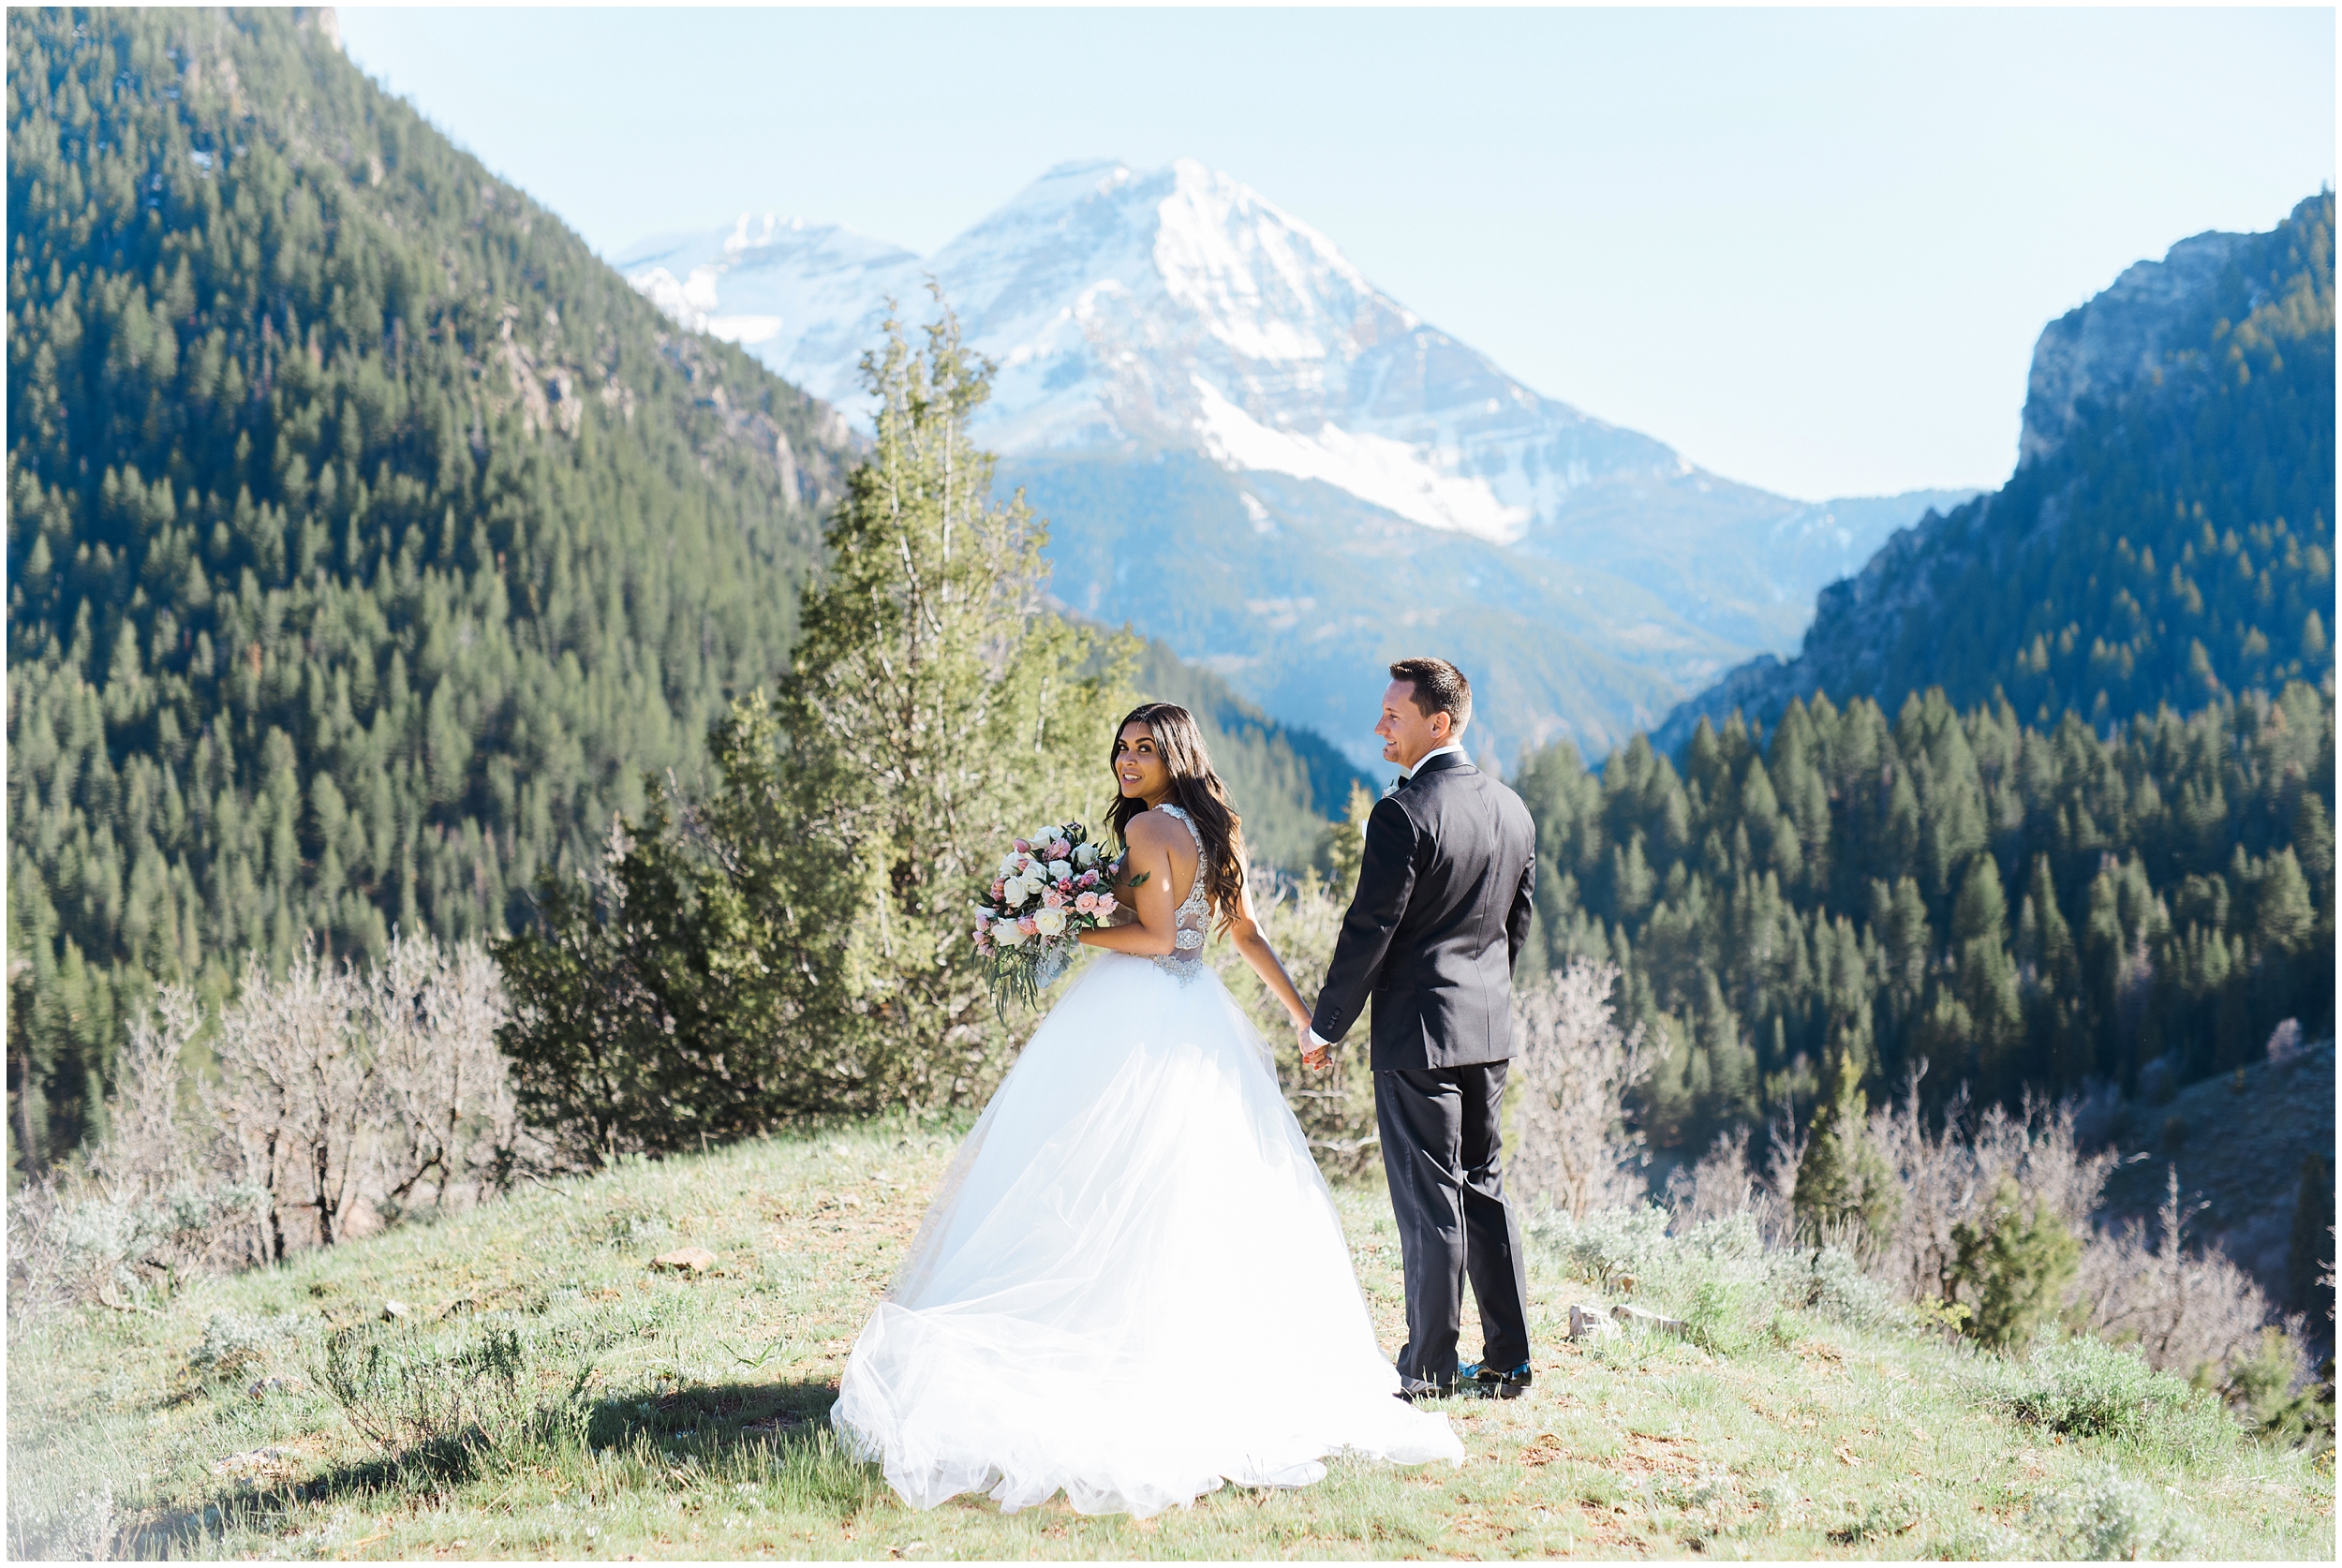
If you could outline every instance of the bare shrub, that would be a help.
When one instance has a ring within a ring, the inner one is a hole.
[[[1509,1170],[1510,1182],[1526,1203],[1580,1217],[1592,1211],[1639,1204],[1648,1195],[1648,1183],[1640,1172],[1642,1136],[1632,1129],[1626,1098],[1655,1066],[1639,1025],[1630,1032],[1620,1028],[1611,998],[1619,969],[1579,956],[1540,981],[1516,990],[1514,1007],[1516,1058],[1521,1091],[1517,1125],[1519,1145]]]
[[[203,1016],[193,992],[184,985],[162,986],[149,1013],[134,1020],[115,1073],[116,1087],[108,1103],[108,1137],[93,1151],[86,1169],[95,1184],[107,1198],[122,1205],[158,1195],[164,1184],[183,1179],[187,1166],[187,1141],[180,1128],[181,1064],[185,1050],[201,1029]]]
[[[1955,1294],[1962,1233],[1988,1229],[1998,1195],[2011,1189],[2023,1208],[2056,1216],[2083,1241],[2068,1300],[2075,1320],[2110,1341],[2134,1343],[2151,1368],[2216,1382],[2263,1353],[2262,1328],[2279,1325],[2306,1374],[2298,1322],[2281,1321],[2253,1280],[2216,1249],[2189,1250],[2184,1232],[2191,1213],[2180,1201],[2176,1174],[2154,1231],[2135,1220],[2110,1234],[2091,1220],[2118,1157],[2111,1149],[2086,1154],[2076,1132],[2076,1105],[2048,1106],[2028,1098],[2016,1115],[1997,1105],[1973,1115],[1964,1087],[1932,1132],[1921,1110],[1914,1073],[1900,1102],[1873,1114],[1869,1134],[1888,1154],[1903,1181],[1905,1200],[1897,1223],[1873,1270],[1908,1299],[1923,1301]]]
[[[452,1194],[474,1196],[509,1187],[526,1135],[496,1035],[505,1013],[500,973],[483,950],[470,944],[448,950],[426,942],[394,942],[367,978],[361,999],[363,1027],[374,1042],[379,1132],[376,1175],[384,1208],[402,1212],[427,1192],[433,1204],[443,1206]]]
[[[306,951],[280,980],[250,962],[235,998],[218,1010],[212,1046],[217,1079],[196,1091],[202,1116],[190,1117],[182,1057],[205,1022],[191,990],[164,986],[149,1015],[135,1022],[108,1105],[109,1134],[81,1161],[25,1188],[7,1206],[11,1311],[93,1300],[119,1306],[182,1275],[281,1259],[299,1247],[331,1244],[422,1206],[469,1202],[506,1187],[535,1146],[520,1120],[494,1032],[505,1011],[498,970],[478,947],[443,948],[428,939],[396,939],[372,970],[326,964]]]
[[[246,1181],[270,1194],[263,1244],[267,1257],[281,1262],[291,1246],[307,1239],[329,1246],[344,1234],[363,1170],[361,1130],[368,1131],[373,1069],[355,1014],[358,984],[348,966],[329,966],[310,947],[294,960],[283,981],[272,980],[257,956],[249,957],[236,998],[222,1009],[214,1050],[221,1079],[206,1098],[223,1136],[227,1155]]]
[[[2084,1154],[2075,1134],[2073,1106],[2049,1106],[2027,1097],[2017,1116],[1995,1104],[1975,1115],[1964,1086],[1954,1096],[1935,1131],[1931,1131],[1919,1096],[1920,1073],[1909,1076],[1902,1101],[1872,1113],[1867,1132],[1900,1176],[1905,1201],[1874,1265],[1879,1276],[1910,1299],[1923,1301],[1950,1295],[1960,1251],[1956,1230],[1983,1222],[2005,1179],[2027,1209],[2043,1209],[2083,1235],[2117,1157],[2111,1152]]]
[[[1668,1204],[1676,1228],[1683,1231],[1711,1220],[1725,1219],[1752,1210],[1762,1198],[1762,1191],[1748,1160],[1749,1131],[1743,1126],[1719,1135],[1707,1153],[1690,1167],[1680,1167],[1670,1175],[1667,1188]]]
[[[1766,1161],[1761,1172],[1752,1160],[1750,1132],[1742,1126],[1720,1134],[1705,1155],[1688,1168],[1679,1167],[1668,1178],[1667,1199],[1676,1231],[1685,1232],[1711,1221],[1746,1216],[1767,1247],[1790,1248],[1798,1241],[1793,1198],[1806,1144],[1786,1113],[1777,1117],[1767,1130]]]
[[[52,1170],[10,1197],[7,1213],[10,1311],[35,1312],[88,1301],[125,1309],[150,1287],[189,1274],[253,1263],[254,1220],[266,1207],[266,1193],[232,1179],[185,1132],[180,1113],[183,1052],[201,1027],[201,1013],[190,989],[167,985],[149,1013],[133,1021],[108,1105],[108,1134],[80,1165]]]
[[[247,1181],[272,1194],[264,1246],[273,1259],[308,1242],[326,1245],[421,1205],[469,1201],[510,1185],[527,1140],[494,1032],[505,1014],[501,981],[494,963],[476,946],[445,949],[428,939],[395,939],[371,971],[327,965],[306,951],[278,982],[250,964],[236,1000],[222,1010],[215,1053],[221,1075],[209,1100],[230,1154]]]
[[[2079,1279],[2080,1302],[2092,1330],[2114,1341],[2134,1342],[2150,1366],[2183,1376],[2202,1374],[2215,1381],[2260,1352],[2262,1327],[2275,1323],[2285,1329],[2305,1376],[2307,1360],[2299,1353],[2300,1321],[2279,1319],[2259,1286],[2215,1247],[2190,1251],[2185,1231],[2196,1209],[2183,1203],[2175,1166],[2153,1231],[2135,1219],[2112,1233],[2094,1235],[2083,1248]]]

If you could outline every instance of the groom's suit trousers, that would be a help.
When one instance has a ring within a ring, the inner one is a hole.
[[[1525,1262],[1519,1226],[1502,1191],[1500,1115],[1507,1061],[1467,1066],[1376,1072],[1377,1123],[1404,1263],[1408,1339],[1396,1363],[1404,1386],[1452,1387],[1457,1379],[1459,1327],[1467,1277],[1480,1312],[1483,1364],[1506,1371],[1529,1360]]]

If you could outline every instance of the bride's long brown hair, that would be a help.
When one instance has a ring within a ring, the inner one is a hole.
[[[1203,878],[1207,895],[1223,929],[1234,921],[1241,908],[1245,878],[1239,818],[1211,763],[1199,724],[1188,709],[1171,703],[1145,703],[1134,708],[1117,725],[1108,749],[1111,768],[1123,730],[1134,723],[1148,726],[1171,778],[1171,803],[1185,810],[1202,838],[1198,875]],[[1106,818],[1118,839],[1127,842],[1127,824],[1149,808],[1144,800],[1119,794]]]

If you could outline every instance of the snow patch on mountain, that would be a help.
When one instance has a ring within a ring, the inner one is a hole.
[[[1465,533],[1503,545],[1519,538],[1530,517],[1526,508],[1504,505],[1485,480],[1449,472],[1456,455],[1373,435],[1356,435],[1327,422],[1312,435],[1269,428],[1223,398],[1199,376],[1194,383],[1202,405],[1197,427],[1204,450],[1231,469],[1273,472],[1327,482],[1399,516],[1427,527]]]

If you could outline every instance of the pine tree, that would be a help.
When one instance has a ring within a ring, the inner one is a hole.
[[[2042,1197],[2027,1206],[2015,1182],[2005,1176],[1979,1219],[1956,1224],[1951,1232],[1956,1255],[1950,1274],[1951,1300],[1966,1290],[1973,1311],[1968,1331],[1990,1348],[2008,1349],[2024,1344],[2061,1310],[2079,1264],[2082,1244],[2071,1228]]]
[[[1849,1243],[1857,1250],[1882,1245],[1890,1233],[1902,1203],[1902,1188],[1884,1154],[1866,1134],[1867,1102],[1851,1064],[1841,1062],[1833,1069],[1831,1095],[1815,1118],[1806,1152],[1798,1169],[1792,1202],[1802,1231],[1815,1241]]]
[[[943,306],[921,358],[891,318],[882,348],[863,362],[879,407],[871,455],[850,475],[846,497],[825,532],[831,572],[806,599],[793,673],[773,707],[778,743],[719,741],[730,783],[799,801],[790,854],[803,858],[792,889],[828,884],[797,918],[833,921],[852,1002],[820,1020],[830,1028],[865,1028],[888,1062],[982,1060],[986,996],[966,962],[970,896],[1012,839],[1036,824],[1085,818],[1104,796],[1105,754],[1137,649],[1123,638],[1096,673],[1085,673],[1100,641],[1045,608],[1044,530],[1018,496],[1003,505],[992,500],[993,458],[968,439],[968,421],[987,394],[990,365],[962,348],[955,317]],[[919,1092],[957,1100],[985,1075],[924,1068]]]
[[[1121,683],[1133,648],[1071,627],[1043,606],[1042,530],[1019,501],[992,501],[989,457],[967,440],[967,418],[984,396],[988,367],[964,351],[947,308],[915,357],[897,320],[864,369],[882,405],[874,442],[826,531],[831,571],[806,590],[793,668],[777,693],[743,697],[711,733],[712,789],[662,802],[639,827],[622,820],[599,885],[544,884],[541,925],[497,947],[521,1013],[504,1034],[526,1110],[563,1132],[579,1160],[736,1134],[802,1112],[965,1103],[988,1092],[1014,1043],[970,959],[970,902],[1008,842],[1042,822],[1073,821],[1105,791],[1105,746],[1128,695]]]
[[[1964,1045],[1983,1092],[1994,1100],[2012,1092],[2022,1075],[2016,1056],[2023,1039],[2023,1020],[2015,968],[2007,946],[2006,902],[1996,863],[1989,854],[1978,854],[1963,878],[1951,922],[1949,955],[1951,971],[1945,983],[1960,1003],[1970,1035]]]
[[[2013,951],[2024,1009],[2028,1058],[2037,1072],[2058,1089],[2077,1087],[2095,1070],[2090,1037],[2080,1022],[2081,967],[2071,930],[2061,910],[2047,854],[2035,855],[2032,876],[2023,899]]]

